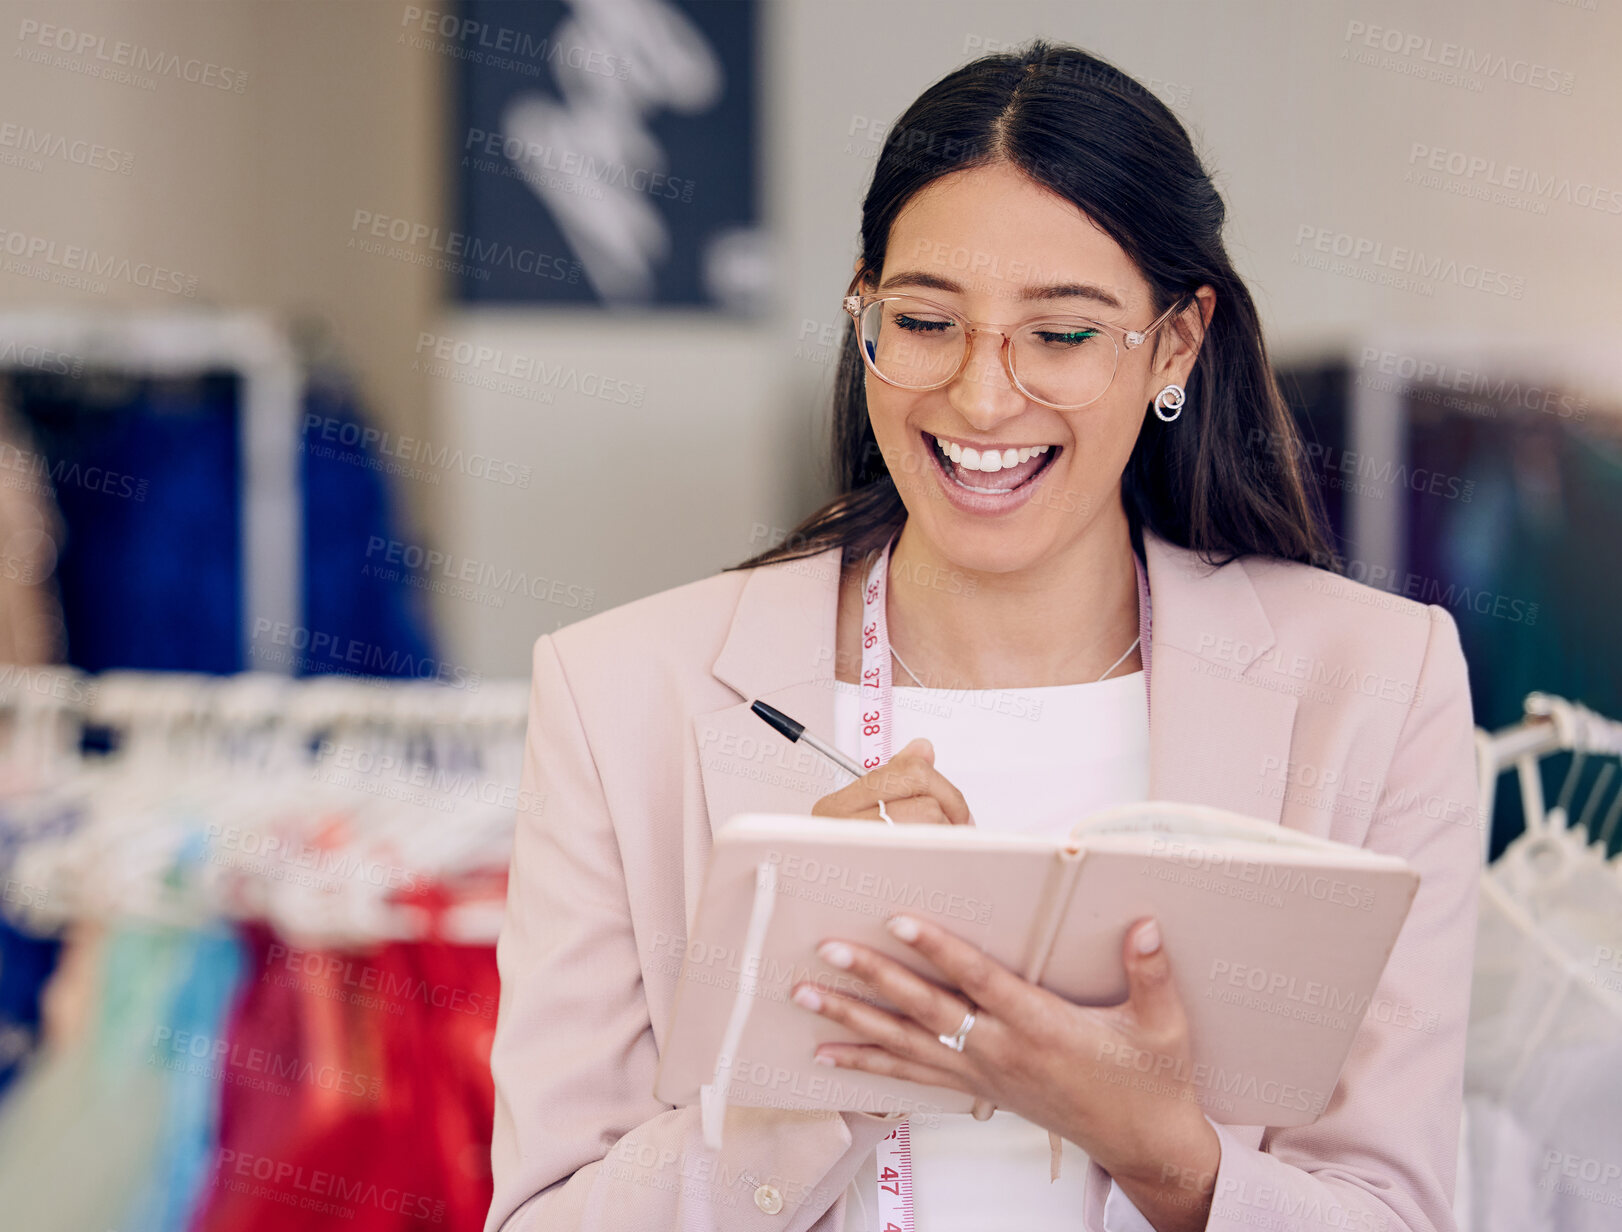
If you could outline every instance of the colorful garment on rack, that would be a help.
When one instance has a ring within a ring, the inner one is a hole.
[[[229,372],[157,378],[102,371],[96,379],[33,371],[13,375],[15,405],[38,441],[37,463],[51,479],[66,531],[57,566],[70,662],[89,671],[128,668],[222,672],[240,669],[243,624],[241,566],[240,424],[241,381]]]
[[[169,1075],[157,1132],[158,1148],[143,1186],[118,1226],[121,1232],[179,1232],[188,1226],[212,1160],[219,1106],[218,1060],[234,995],[239,990],[244,964],[243,944],[231,930],[182,934],[174,940],[172,993],[166,1020],[154,1026],[151,1063]],[[199,1057],[198,1041],[206,1042],[205,1056]]]
[[[431,640],[427,592],[416,572],[391,562],[402,560],[407,539],[389,464],[394,460],[380,455],[377,442],[390,439],[365,421],[349,383],[335,374],[312,374],[306,393],[300,449],[304,500],[303,583],[306,626],[313,632],[333,635],[316,645],[315,638],[293,666],[296,675],[344,673],[433,680],[440,671]]]
[[[60,944],[54,939],[36,938],[21,932],[0,917],[0,1099],[4,1095],[22,1063],[38,1044],[41,1020],[41,994],[47,980],[56,966]]]
[[[130,925],[115,930],[100,944],[100,999],[90,1027],[59,1052],[45,1054],[20,1077],[12,1095],[0,1109],[0,1206],[8,1226],[39,1232],[81,1232],[85,1229],[177,1229],[198,1168],[196,1123],[214,1103],[205,1057],[194,1054],[185,1024],[206,1024],[214,1019],[229,976],[231,939],[167,928]],[[162,1192],[174,1182],[186,1187],[178,1195]]]
[[[495,1098],[488,1068],[498,986],[493,947],[461,947],[432,943],[390,944],[368,953],[303,950],[256,926],[249,931],[250,976],[230,1029],[218,1147],[210,1192],[192,1232],[284,1232],[340,1226],[362,1232],[480,1229],[490,1200],[489,1149]]]
[[[1616,613],[1622,609],[1622,571],[1609,566],[1616,558],[1616,528],[1622,525],[1622,445],[1599,431],[1544,415],[1521,418],[1507,415],[1488,419],[1449,417],[1415,427],[1412,474],[1467,476],[1473,486],[1469,499],[1443,500],[1410,493],[1404,594],[1444,605],[1457,620],[1461,643],[1470,664],[1470,691],[1477,723],[1489,730],[1519,720],[1526,694],[1535,690],[1568,697],[1604,714],[1622,714],[1622,671],[1615,670]],[[1526,825],[1518,792],[1500,793],[1488,855],[1494,860]],[[1544,762],[1545,790],[1553,798],[1563,766]]]
[[[0,805],[0,1102],[29,1056],[41,1045],[44,1028],[42,995],[60,960],[62,945],[55,937],[40,937],[16,925],[10,917],[26,918],[29,912],[46,905],[47,891],[17,869],[18,857],[26,844],[70,834],[84,818],[83,811],[75,804],[31,804],[29,791],[24,791]]]

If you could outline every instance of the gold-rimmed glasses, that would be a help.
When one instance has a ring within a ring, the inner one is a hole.
[[[1012,384],[1029,399],[1054,409],[1071,410],[1089,405],[1103,395],[1113,380],[1121,349],[1136,349],[1189,301],[1184,295],[1142,331],[1070,314],[1045,312],[1007,329],[971,320],[951,307],[925,298],[908,294],[855,293],[862,279],[859,274],[849,287],[842,306],[853,318],[864,364],[876,377],[895,387],[919,392],[939,388],[955,380],[968,364],[975,334],[998,335],[1000,358]]]

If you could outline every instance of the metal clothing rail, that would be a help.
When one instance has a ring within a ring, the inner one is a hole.
[[[89,675],[71,667],[0,664],[0,713],[43,719],[71,715],[91,724],[113,727],[184,722],[243,725],[275,723],[313,730],[342,723],[443,728],[521,728],[528,718],[529,681],[522,679],[484,679],[469,689],[435,682],[331,675],[291,678],[272,672],[246,672],[233,675],[120,671]]]
[[[401,887],[442,882],[457,896],[434,925],[444,937],[468,944],[495,944],[503,913],[494,875],[508,864],[517,813],[538,810],[545,798],[522,785],[520,768],[530,689],[528,680],[483,680],[472,688],[427,681],[328,676],[291,678],[263,671],[224,675],[120,671],[89,675],[71,667],[0,664],[0,798],[26,802],[0,828],[4,872],[38,891],[5,912],[46,933],[74,918],[126,916],[193,926],[221,918],[265,918],[285,934],[369,942],[417,938],[426,926],[421,906],[395,900]],[[65,803],[72,824],[39,828],[32,819],[55,819]]]

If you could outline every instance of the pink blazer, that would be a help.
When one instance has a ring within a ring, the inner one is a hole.
[[[494,1197],[485,1232],[560,1232],[564,1230],[842,1232],[848,1181],[893,1123],[869,1114],[728,1109],[721,1155],[705,1150],[696,1107],[672,1108],[652,1098],[655,1069],[715,827],[739,811],[800,812],[849,779],[806,749],[781,740],[748,709],[761,698],[825,734],[832,731],[838,552],[706,578],[598,614],[537,640],[523,783],[534,805],[519,813],[505,923],[497,950],[502,989],[494,1046]],[[1217,1126],[1222,1148],[1209,1229],[1232,1232],[1270,1226],[1355,1232],[1451,1231],[1480,858],[1470,694],[1456,627],[1448,613],[1304,566],[1250,557],[1213,570],[1189,552],[1145,534],[1146,564],[1153,605],[1150,796],[1228,808],[1302,831],[1406,858],[1423,882],[1325,1115],[1307,1127]],[[1089,1164],[1084,1228],[1101,1232],[1109,1175]]]

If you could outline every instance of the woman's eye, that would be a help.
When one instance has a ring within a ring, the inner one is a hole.
[[[894,323],[900,328],[911,332],[936,333],[944,331],[950,328],[952,324],[951,320],[927,319],[905,314],[898,314],[894,319]]]
[[[1082,327],[1063,329],[1040,327],[1032,331],[1034,336],[1043,343],[1061,346],[1076,346],[1098,336],[1098,330]]]

